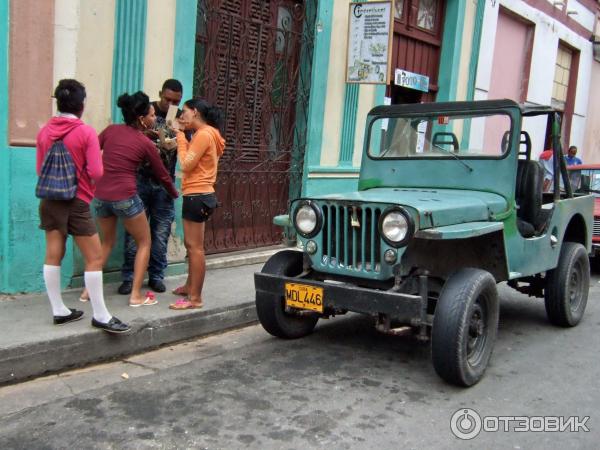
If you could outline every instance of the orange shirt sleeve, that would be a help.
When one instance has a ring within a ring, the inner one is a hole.
[[[194,137],[191,142],[188,143],[183,132],[177,132],[177,144],[178,158],[181,170],[185,173],[195,169],[204,153],[210,148],[211,141],[209,135],[206,133],[197,133]]]

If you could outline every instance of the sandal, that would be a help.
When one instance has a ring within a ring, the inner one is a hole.
[[[88,302],[90,301],[89,294],[87,291],[88,290],[84,288],[79,297],[79,301],[82,302]],[[85,295],[87,296],[84,296]]]
[[[171,291],[174,295],[178,295],[185,296],[189,293],[186,292],[186,287],[187,286],[184,285],[180,286]]]
[[[176,310],[178,310],[199,309],[203,307],[203,303],[195,304],[188,300],[184,298],[180,298],[176,302],[169,305],[169,309]]]
[[[155,297],[154,293],[150,291],[148,291],[145,298],[143,302],[135,304],[130,303],[129,306],[133,307],[148,306],[156,305],[158,302]]]

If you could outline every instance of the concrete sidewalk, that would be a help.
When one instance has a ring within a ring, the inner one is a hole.
[[[253,273],[262,269],[262,262],[279,248],[256,253],[247,254],[241,260],[245,265],[229,267],[240,263],[239,258],[229,262],[223,258],[215,258],[209,261],[203,295],[205,305],[201,310],[173,311],[168,309],[168,304],[178,298],[169,291],[184,283],[185,276],[172,277],[165,280],[167,291],[163,294],[156,294],[159,304],[134,308],[128,306],[128,297],[117,294],[118,284],[105,284],[105,297],[109,311],[120,319],[132,325],[132,331],[125,335],[111,335],[90,326],[92,317],[91,304],[78,301],[79,289],[62,292],[67,307],[81,309],[85,314],[83,320],[62,326],[53,326],[50,305],[45,294],[21,295],[0,303],[0,384],[15,382],[49,373],[146,351],[167,344],[254,323],[255,317]]]

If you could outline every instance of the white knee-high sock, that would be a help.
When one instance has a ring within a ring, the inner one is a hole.
[[[86,271],[84,274],[84,279],[85,285],[88,291],[93,311],[93,315],[94,319],[102,323],[107,323],[112,317],[106,307],[103,294],[103,276],[102,271]]]
[[[61,271],[61,266],[43,265],[43,273],[47,294],[51,304],[53,315],[58,316],[67,316],[71,314],[71,311],[64,305],[61,293],[61,285],[60,281]]]

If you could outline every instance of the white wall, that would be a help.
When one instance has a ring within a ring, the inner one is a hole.
[[[590,95],[590,100],[588,104],[587,121],[587,126],[584,133],[584,141],[579,148],[579,153],[584,161],[590,163],[600,163],[600,74],[600,62],[594,62],[592,67],[591,84],[597,88],[591,90]]]
[[[172,78],[173,74],[174,48],[176,13],[176,0],[147,0],[147,17],[144,68],[144,90],[151,100],[156,100],[163,83],[166,79]],[[192,97],[192,92],[183,92],[183,101]],[[190,34],[189,39],[195,39],[194,35]],[[192,10],[191,15],[196,13]]]

